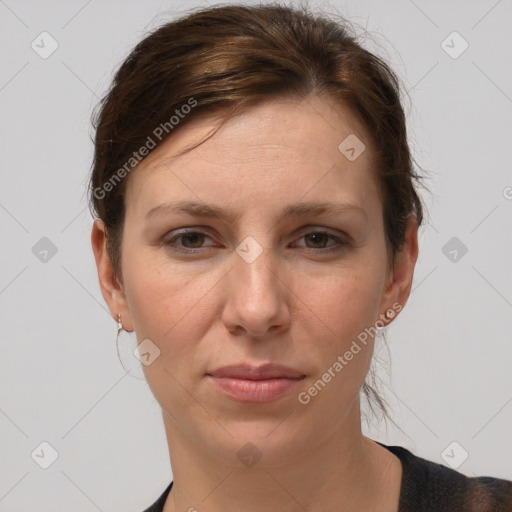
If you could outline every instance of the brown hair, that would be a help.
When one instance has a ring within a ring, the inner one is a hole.
[[[405,116],[400,100],[399,79],[382,59],[363,48],[351,32],[349,22],[338,22],[310,12],[306,9],[267,4],[263,6],[228,5],[202,9],[159,27],[138,43],[116,72],[111,88],[99,104],[99,114],[93,116],[93,125],[96,130],[94,159],[89,185],[91,212],[106,224],[108,248],[116,274],[121,272],[121,242],[125,209],[124,196],[128,174],[149,151],[202,114],[220,111],[228,118],[259,102],[280,97],[304,98],[314,94],[329,98],[339,105],[347,105],[366,128],[372,148],[377,156],[376,171],[382,192],[385,231],[391,264],[404,242],[407,217],[413,213],[421,225],[423,217],[422,203],[413,186],[422,178],[415,172],[407,138]],[[372,395],[386,414],[382,401],[373,388],[365,382],[363,390],[368,399]]]

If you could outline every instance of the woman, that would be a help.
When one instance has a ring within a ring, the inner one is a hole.
[[[97,119],[94,164],[90,186],[92,207],[97,217],[91,235],[102,294],[120,330],[135,331],[147,383],[161,406],[174,480],[148,511],[286,510],[291,511],[511,511],[511,482],[489,477],[471,478],[413,455],[405,449],[376,443],[361,433],[360,390],[382,406],[378,393],[366,383],[377,331],[392,322],[408,301],[418,250],[417,234],[424,215],[415,187],[420,179],[413,170],[397,78],[382,60],[361,48],[344,26],[297,9],[269,5],[262,7],[229,6],[205,9],[163,26],[139,43],[118,71]]]

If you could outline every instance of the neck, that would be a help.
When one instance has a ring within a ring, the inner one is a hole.
[[[294,456],[290,457],[286,448],[282,450],[284,463],[275,465],[264,461],[280,459],[263,456],[270,451],[282,448],[259,443],[262,455],[261,459],[250,467],[243,464],[234,456],[221,459],[204,445],[200,445],[178,427],[169,415],[163,410],[163,415],[173,471],[173,487],[164,506],[164,512],[191,511],[224,512],[228,510],[243,510],[249,512],[262,512],[270,510],[279,510],[285,512],[299,512],[320,510],[324,512],[349,512],[364,511],[394,512],[398,510],[401,476],[401,465],[399,460],[387,450],[362,435],[360,425],[359,404],[357,400],[341,426],[337,425],[330,435],[321,440],[314,437],[305,445],[293,447]],[[238,445],[231,453],[239,451]]]

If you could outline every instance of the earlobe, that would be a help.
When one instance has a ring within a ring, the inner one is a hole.
[[[395,256],[395,264],[394,268],[391,272],[391,276],[381,302],[381,311],[385,316],[385,313],[391,310],[397,313],[404,307],[409,297],[412,285],[415,266],[418,255],[418,223],[415,215],[411,214],[408,218],[406,228],[404,243]],[[394,313],[392,317],[386,316],[387,326],[396,316]]]
[[[123,287],[117,278],[107,247],[107,231],[102,219],[96,219],[93,224],[91,235],[91,242],[96,264],[100,288],[103,297],[109,308],[111,314],[116,322],[119,314],[123,317],[123,328],[128,331],[133,330],[133,327]]]

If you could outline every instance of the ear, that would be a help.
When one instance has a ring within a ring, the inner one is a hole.
[[[380,317],[387,326],[405,305],[410,295],[415,265],[418,257],[418,222],[415,214],[410,214],[407,220],[405,238],[403,245],[395,256],[395,264],[394,268],[390,268],[385,291],[381,299],[380,312]],[[389,316],[385,317],[387,312],[389,312]]]
[[[102,220],[96,219],[93,224],[91,236],[91,241],[97,268],[99,283],[102,295],[109,308],[112,315],[116,322],[120,313],[123,327],[126,331],[133,331],[134,329],[123,287],[116,276],[112,262],[107,247],[107,233],[106,228]]]

